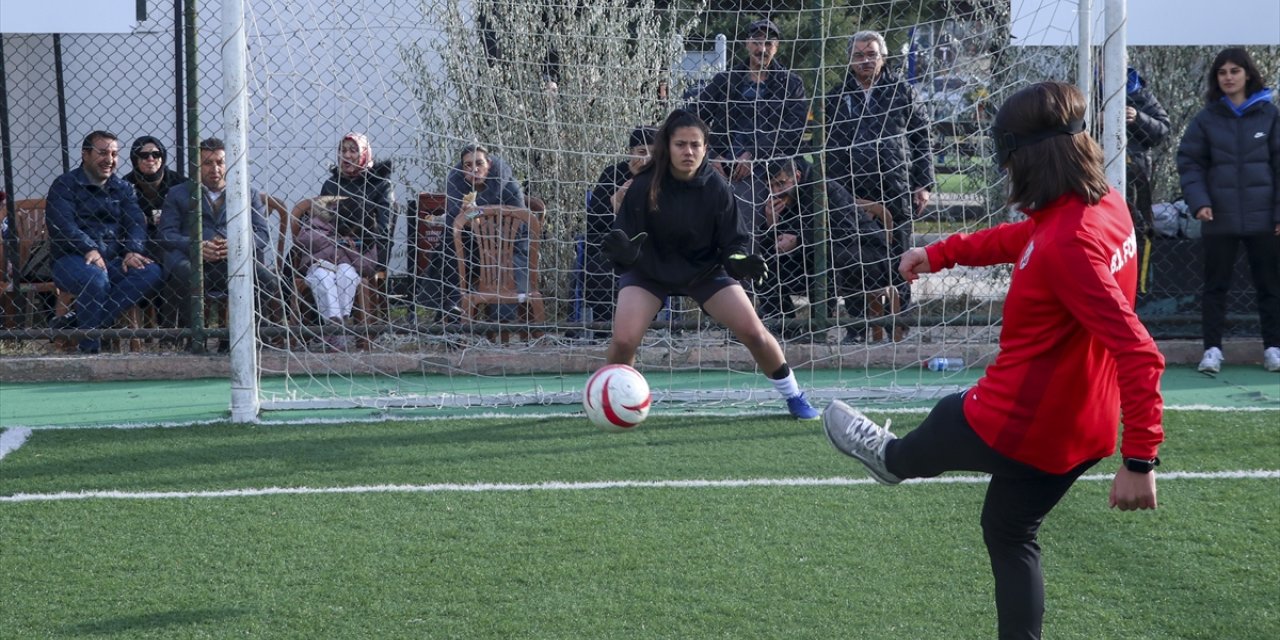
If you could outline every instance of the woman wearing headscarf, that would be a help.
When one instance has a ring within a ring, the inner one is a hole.
[[[367,135],[351,132],[343,136],[338,147],[338,161],[331,174],[321,188],[321,196],[340,196],[354,199],[360,204],[365,218],[357,222],[359,238],[363,245],[374,246],[377,250],[377,264],[385,265],[389,250],[389,235],[394,193],[390,179],[392,164],[390,160],[375,161]]]
[[[138,204],[144,215],[146,222],[147,250],[151,256],[163,256],[166,250],[161,241],[158,225],[165,198],[170,188],[183,182],[183,178],[178,172],[167,169],[167,149],[157,137],[147,135],[138,137],[131,145],[130,156],[131,170],[123,179],[133,186]],[[180,295],[166,285],[152,297],[152,303],[158,311],[160,326],[176,326],[178,319],[177,305]]]

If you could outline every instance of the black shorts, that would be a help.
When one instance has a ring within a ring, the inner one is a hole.
[[[619,277],[618,287],[619,291],[629,286],[639,287],[650,293],[660,300],[664,299],[670,296],[682,295],[690,297],[701,306],[708,300],[721,290],[733,285],[740,285],[739,281],[730,277],[723,270],[720,270],[708,277],[681,288],[670,287],[651,279],[646,278],[631,271],[625,272]]]

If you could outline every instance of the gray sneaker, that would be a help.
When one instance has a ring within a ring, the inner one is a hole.
[[[900,483],[902,479],[888,471],[885,462],[884,455],[887,444],[896,438],[886,427],[882,427],[841,401],[836,400],[831,402],[824,411],[822,417],[825,432],[830,442],[837,450],[862,462],[871,476],[881,484],[892,485]]]

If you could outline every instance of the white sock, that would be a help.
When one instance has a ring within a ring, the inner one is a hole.
[[[799,395],[801,392],[793,372],[788,372],[787,376],[781,379],[770,379],[778,393],[785,399]]]

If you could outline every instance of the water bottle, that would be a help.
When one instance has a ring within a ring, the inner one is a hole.
[[[927,368],[932,371],[942,372],[947,371],[959,371],[965,368],[965,364],[963,358],[947,357],[933,357],[926,362]]]

